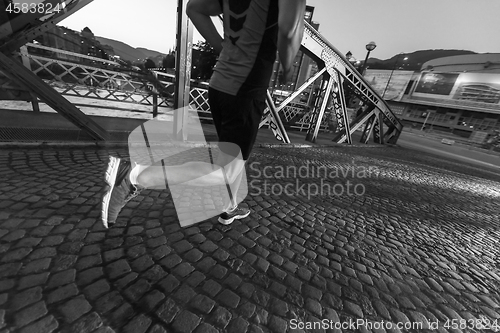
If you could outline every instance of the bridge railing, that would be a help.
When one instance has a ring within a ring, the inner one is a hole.
[[[36,44],[28,43],[26,48],[19,55],[25,59],[25,63],[29,64],[31,71],[63,95],[109,100],[121,102],[148,105],[155,107],[162,106],[168,107],[170,96],[162,90],[167,90],[174,80],[158,80],[153,73],[144,73],[123,66],[117,62],[98,58]],[[155,106],[155,94],[159,99]]]
[[[22,57],[32,72],[42,79],[62,95],[151,106],[153,115],[157,114],[158,107],[163,107],[172,110],[175,75],[162,72],[158,70],[141,71],[136,68],[126,67],[119,61],[103,59],[32,43],[28,43],[18,55]],[[191,80],[189,110],[193,116],[195,112],[202,121],[212,121],[208,99],[208,83]],[[309,131],[311,114],[306,104],[297,100],[285,107],[280,116],[288,128],[301,131]],[[0,81],[1,88],[13,90],[19,88]],[[329,131],[329,123],[325,118],[320,129],[324,131]]]
[[[29,42],[18,54],[33,73],[42,79],[62,95],[151,106],[153,115],[159,106],[172,110],[175,76],[158,70],[142,71],[136,68],[128,67],[117,61],[98,58],[73,52],[53,48]],[[204,120],[212,119],[208,102],[208,84],[192,81],[190,95],[190,111],[197,114]],[[0,80],[0,88],[12,91],[21,89],[7,80]]]

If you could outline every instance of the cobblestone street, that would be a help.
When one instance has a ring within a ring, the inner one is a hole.
[[[224,227],[214,219],[181,229],[169,191],[147,190],[127,204],[115,225],[105,230],[100,223],[100,199],[108,155],[127,157],[127,149],[67,148],[0,149],[0,333],[91,332],[157,333],[164,332],[195,333],[325,332],[500,332],[500,174],[396,147],[377,148],[344,147],[328,148],[256,148],[247,168],[249,195],[244,202],[252,211],[249,217]]]

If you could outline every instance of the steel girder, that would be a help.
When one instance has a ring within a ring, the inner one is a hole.
[[[303,50],[319,63],[323,63],[331,77],[335,77],[340,76],[341,80],[346,83],[365,104],[370,109],[375,108],[368,114],[376,114],[377,120],[373,128],[375,140],[379,143],[384,143],[386,137],[394,144],[401,133],[403,127],[402,123],[398,120],[388,105],[347,60],[344,56],[310,25],[305,21],[305,30],[302,45]],[[358,117],[351,123],[350,134],[352,134],[371,117]],[[337,138],[337,142],[341,143],[347,141],[349,134],[345,133]],[[388,124],[389,130],[384,133],[383,128],[384,123]],[[345,110],[345,102],[341,107]]]
[[[93,1],[94,0],[44,0],[44,8],[48,8],[48,4],[51,4],[53,9],[57,7],[61,11],[49,13],[48,12],[24,13],[17,16],[7,22],[0,24],[0,52],[6,54],[10,54],[32,40],[49,30],[55,27],[55,25]],[[5,12],[5,7],[6,1],[0,1],[0,11]]]
[[[51,29],[59,22],[80,9],[93,0],[76,0],[72,1],[60,0],[45,0],[44,5],[50,3],[54,8],[57,4],[61,10],[59,12],[43,13],[23,13],[0,25],[0,68],[3,73],[18,86],[27,90],[44,101],[64,117],[87,133],[96,140],[105,140],[109,139],[109,134],[101,127],[33,73],[21,63],[9,57],[13,52],[34,39],[38,36]],[[5,11],[5,1],[0,2],[0,10]]]
[[[25,67],[20,63],[11,59],[0,52],[0,70],[16,83],[20,86],[25,87],[26,89],[42,99],[50,106],[64,117],[83,130],[97,140],[106,140],[110,137],[106,131],[67,100],[51,87]]]
[[[274,102],[269,92],[266,100],[268,107],[264,112],[262,119],[259,125],[259,128],[267,124],[271,129],[276,139],[285,143],[290,143],[286,130],[282,123],[281,119],[279,116],[279,112],[282,111],[310,85],[316,81],[319,78],[326,73],[326,68],[323,68],[317,73],[312,77],[306,81],[303,85],[296,90],[279,105],[275,106]]]
[[[308,133],[307,139],[312,142],[316,141],[318,126],[323,121],[314,115],[323,117],[327,101],[331,96],[334,106],[334,110],[340,130],[334,141],[341,143],[345,142],[352,143],[352,134],[362,126],[366,125],[363,133],[362,142],[368,142],[370,135],[373,134],[375,142],[382,143],[386,142],[396,143],[403,127],[388,105],[347,60],[347,59],[306,21],[303,39],[301,43],[301,50],[307,54],[317,62],[321,70],[312,81],[316,79],[326,71],[328,76],[324,79],[332,83],[332,87],[326,95],[319,96],[324,103],[320,103],[320,108],[311,118],[311,123],[309,130],[314,126],[314,131]],[[349,120],[346,108],[345,96],[343,87],[345,82],[354,92],[367,109],[352,121]],[[275,108],[277,112],[281,110],[312,82],[309,80],[292,95]],[[273,122],[271,118],[278,117],[267,111],[261,125]],[[388,129],[384,133],[384,123]]]
[[[314,143],[315,142],[319,132],[325,111],[327,107],[334,84],[336,83],[333,77],[329,77],[323,81],[323,87],[321,97],[317,99],[317,104],[319,108],[315,108],[317,111],[314,112],[314,116],[311,120],[311,126],[305,139]]]
[[[333,89],[332,94],[334,110],[339,126],[339,133],[345,135],[345,139],[348,144],[352,144],[352,139],[350,127],[350,123],[347,111],[344,91],[342,81],[337,73],[334,73],[334,78],[336,82],[335,89]]]

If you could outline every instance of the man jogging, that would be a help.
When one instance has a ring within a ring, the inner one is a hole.
[[[152,166],[138,165],[132,166],[129,161],[110,156],[106,177],[108,188],[103,198],[102,213],[102,221],[105,227],[115,222],[118,215],[127,202],[145,188],[153,188],[163,185],[167,179],[169,186],[181,184],[200,186],[211,186],[224,185],[228,186],[231,200],[223,209],[219,217],[219,222],[226,225],[250,215],[250,210],[239,207],[234,194],[238,191],[244,171],[244,166],[249,157],[256,139],[259,124],[266,106],[266,96],[273,69],[274,62],[278,51],[285,78],[291,73],[293,62],[302,41],[305,0],[190,0],[187,6],[187,13],[197,29],[219,55],[217,63],[210,81],[209,100],[211,111],[218,136],[220,153],[215,164],[200,162],[190,162],[177,166],[167,166],[157,163]],[[212,21],[212,17],[223,14],[224,38],[220,36]]]

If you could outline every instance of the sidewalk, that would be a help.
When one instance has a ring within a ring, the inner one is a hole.
[[[128,204],[114,227],[104,230],[99,222],[102,175],[109,154],[127,156],[127,149],[106,147],[40,147],[0,149],[0,287],[0,332],[122,332],[126,333],[183,332],[209,333],[304,332],[488,332],[486,324],[500,324],[500,217],[500,175],[426,154],[411,154],[399,147],[358,147],[293,149],[276,147],[258,147],[248,164],[249,195],[243,203],[253,210],[249,217],[225,227],[212,220],[181,229],[168,192],[147,190]],[[302,172],[296,178],[290,170]]]

